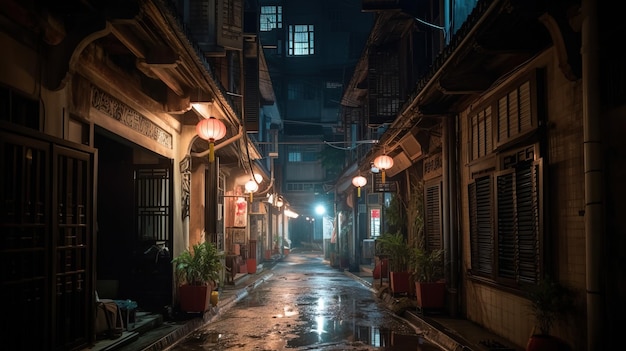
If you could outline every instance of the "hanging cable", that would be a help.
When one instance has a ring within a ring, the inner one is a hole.
[[[445,27],[437,25],[434,24],[421,19],[416,17],[413,18],[420,23],[421,23],[430,27],[443,31],[444,35],[444,37],[446,40],[447,42],[448,34],[448,33]]]

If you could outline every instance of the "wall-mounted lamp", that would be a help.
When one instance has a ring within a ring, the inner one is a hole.
[[[367,183],[367,179],[364,177],[360,175],[356,176],[352,179],[352,183],[356,188],[357,186],[357,192],[359,198],[361,194],[361,187],[365,186]]]
[[[258,185],[256,181],[252,179],[249,180],[249,181],[245,183],[245,192],[248,193],[249,193],[250,198],[250,202],[254,201],[253,200],[253,193],[257,191],[258,189]]]
[[[379,169],[382,173],[382,182],[385,183],[385,175],[386,177],[385,171],[393,166],[393,159],[389,156],[385,154],[384,154],[375,158],[374,162],[374,166]]]
[[[276,200],[276,207],[278,207],[280,209],[284,204],[283,200],[281,196],[278,196]]]
[[[214,162],[214,144],[216,140],[223,138],[226,134],[226,127],[223,122],[218,119],[214,117],[211,117],[207,119],[202,119],[196,126],[196,131],[198,136],[205,140],[209,141],[209,162]]]

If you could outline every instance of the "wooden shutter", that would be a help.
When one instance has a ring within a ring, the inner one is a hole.
[[[492,212],[492,184],[490,175],[476,179],[469,187],[470,233],[471,265],[473,274],[492,276],[493,272],[493,264],[494,242]]]
[[[259,75],[260,71],[259,62],[258,42],[248,42],[245,44],[246,48],[244,58],[244,110],[243,116],[245,128],[247,132],[259,132],[259,125],[260,101],[261,97],[260,90],[260,80]]]
[[[519,283],[535,283],[540,275],[540,220],[541,168],[542,160],[534,161],[530,160],[519,162],[515,167],[504,171],[497,175],[497,223],[498,245],[498,277],[506,279],[513,279]]]
[[[516,259],[516,218],[515,214],[516,210],[514,185],[515,187],[515,177],[514,170],[508,170],[501,173],[496,176],[497,195],[497,226],[498,258],[497,262],[498,276],[507,279],[514,279],[516,275],[515,263]]]
[[[217,36],[217,44],[222,47],[226,48],[243,50],[243,11],[242,0],[218,0]]]
[[[517,223],[518,232],[519,262],[519,281],[523,283],[536,283],[539,277],[540,253],[539,247],[540,229],[540,214],[539,210],[540,198],[540,189],[541,159],[531,164],[527,164],[517,169],[516,176]]]
[[[442,249],[442,222],[441,212],[442,214],[441,205],[441,182],[436,183],[431,185],[427,185],[425,189],[425,222],[424,231],[425,229],[426,248],[429,250]]]

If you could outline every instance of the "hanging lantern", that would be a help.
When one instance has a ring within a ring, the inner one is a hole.
[[[258,189],[258,185],[255,180],[251,179],[245,184],[245,190],[248,194],[249,193],[250,198],[250,202],[254,201],[253,200],[253,193],[257,191]]]
[[[198,136],[205,140],[209,141],[209,162],[214,162],[214,142],[222,138],[226,135],[226,127],[223,122],[214,117],[209,117],[211,118],[201,120],[196,126],[196,131]]]
[[[374,166],[379,169],[382,173],[382,182],[385,183],[385,171],[393,166],[393,159],[389,156],[385,154],[384,154],[375,158],[374,162]]]
[[[367,183],[367,179],[364,177],[360,175],[356,176],[352,179],[352,183],[356,188],[357,186],[357,192],[359,198],[361,194],[361,187],[365,186]]]

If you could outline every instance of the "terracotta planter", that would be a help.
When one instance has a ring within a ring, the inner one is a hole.
[[[179,290],[180,309],[185,312],[196,313],[201,313],[209,310],[210,304],[211,293],[213,289],[213,285],[204,286],[200,285],[180,285]]]
[[[390,275],[390,286],[393,294],[410,293],[411,290],[410,285],[410,280],[411,274],[407,271],[399,272],[395,272],[391,271],[389,275]]]
[[[246,262],[247,264],[247,271],[249,274],[253,274],[256,273],[257,269],[257,264],[256,259],[252,258],[248,258]]]
[[[565,351],[570,349],[565,343],[556,337],[551,335],[539,334],[534,334],[528,340],[528,344],[526,344],[526,351],[545,351],[549,350],[556,351]]]
[[[388,276],[388,259],[380,259],[377,263],[373,271],[373,278],[376,279],[387,278]]]
[[[445,282],[433,282],[429,283],[421,282],[415,282],[415,292],[418,306],[423,309],[443,309],[445,306],[445,301],[446,289]]]
[[[555,336],[542,334],[533,334],[529,339],[526,347],[526,351],[545,351],[549,350],[554,351],[570,351],[571,349],[565,342]]]

